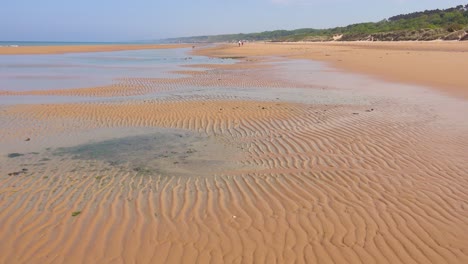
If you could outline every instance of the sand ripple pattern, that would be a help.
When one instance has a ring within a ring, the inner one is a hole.
[[[2,158],[0,173],[0,263],[333,263],[468,263],[468,154],[468,139],[463,131],[448,133],[440,128],[437,117],[424,112],[414,114],[414,109],[393,104],[370,110],[368,106],[352,105],[312,105],[292,103],[240,100],[221,95],[111,103],[19,105],[1,109],[1,142],[34,135],[34,140],[101,127],[160,127],[190,130],[214,137],[224,143],[237,147],[245,156],[240,162],[247,168],[221,173],[191,177],[143,176],[131,170],[121,170],[104,163],[52,157],[61,166],[41,165],[40,155],[23,157],[38,168],[15,176],[7,176],[8,172],[21,170],[18,163]],[[199,73],[186,79],[157,81],[157,83],[209,86],[217,82]],[[135,82],[128,80],[130,86],[140,90],[153,80]],[[240,86],[234,77],[223,84]],[[255,87],[253,79],[245,86]],[[77,217],[70,216],[75,211],[81,211]]]
[[[177,263],[182,262],[279,263],[462,263],[466,261],[468,216],[466,209],[468,178],[463,152],[447,154],[430,144],[427,138],[440,138],[421,127],[417,127],[378,112],[369,113],[355,107],[308,106],[283,103],[207,99],[203,101],[196,100],[121,104],[75,104],[32,106],[17,106],[7,110],[9,116],[26,116],[36,119],[70,119],[90,127],[109,126],[156,126],[188,129],[222,137],[228,142],[240,146],[248,155],[244,163],[258,165],[261,169],[246,173],[192,177],[142,177],[109,169],[102,179],[96,180],[99,173],[91,170],[89,165],[68,161],[56,171],[39,171],[27,176],[10,177],[2,175],[2,188],[0,194],[0,224],[4,229],[2,237],[13,243],[1,246],[0,262],[61,262],[72,260],[79,262],[144,262]],[[68,171],[66,164],[90,170],[84,175]],[[83,213],[74,219],[69,214],[78,207]],[[360,115],[353,115],[352,111],[360,111]],[[417,120],[422,123],[430,120]]]

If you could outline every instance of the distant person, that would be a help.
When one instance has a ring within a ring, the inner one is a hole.
[[[244,45],[244,41],[241,41],[241,45],[243,46]]]
[[[238,44],[239,48],[241,45],[241,41],[239,41]]]

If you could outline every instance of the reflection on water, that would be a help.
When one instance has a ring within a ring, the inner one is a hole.
[[[187,49],[162,49],[158,50],[143,50],[87,53],[43,55],[0,55],[0,90],[19,91],[59,89],[93,87],[112,84],[116,78],[147,78],[176,77],[168,72],[179,69],[180,65],[212,63],[230,63],[234,60],[210,59],[206,57],[187,55]]]

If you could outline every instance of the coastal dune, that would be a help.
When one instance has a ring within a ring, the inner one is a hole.
[[[299,80],[284,79],[266,64],[258,65],[243,62],[227,66],[200,66],[201,72],[184,71],[190,76],[173,79],[151,79],[149,88],[142,88],[141,80],[127,80],[128,87],[121,90],[81,90],[85,94],[96,96],[123,95],[159,93],[163,87],[200,89],[197,94],[115,101],[13,105],[0,108],[0,142],[4,147],[0,159],[0,236],[4,242],[0,247],[0,263],[254,263],[468,263],[468,191],[467,166],[468,128],[466,122],[453,122],[466,108],[466,102],[423,90],[392,97],[372,95],[365,89],[350,99],[332,98],[325,102],[292,101],[275,94],[287,88],[302,89],[298,97],[332,96],[330,90]],[[154,149],[130,149],[133,144],[147,145],[143,138],[124,137],[123,142],[93,139],[89,144],[75,146],[81,135],[108,128],[112,133],[128,128],[154,131],[164,130],[158,134],[144,133],[156,141]],[[164,160],[167,171],[141,166],[140,161]],[[240,91],[263,88],[264,100],[241,95]],[[217,163],[190,164],[185,162],[215,159],[204,152],[215,153]],[[445,109],[448,104],[458,107],[452,112]],[[355,93],[340,90],[343,98]],[[80,95],[79,89],[68,91],[70,95]],[[125,162],[120,162],[121,155],[129,155]],[[191,173],[178,174],[180,167]],[[219,88],[215,95],[206,91]],[[208,173],[204,167],[217,168]],[[54,91],[45,91],[42,95],[50,95]]]

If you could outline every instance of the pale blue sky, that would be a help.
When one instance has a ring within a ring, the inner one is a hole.
[[[2,0],[0,7],[0,41],[18,40],[25,41],[33,40],[38,41],[121,41],[144,40],[172,37],[232,33],[245,33],[279,29],[294,29],[307,27],[316,28],[324,28],[345,25],[359,22],[376,21],[398,14],[437,8],[446,8],[467,3],[467,1],[453,0]]]

